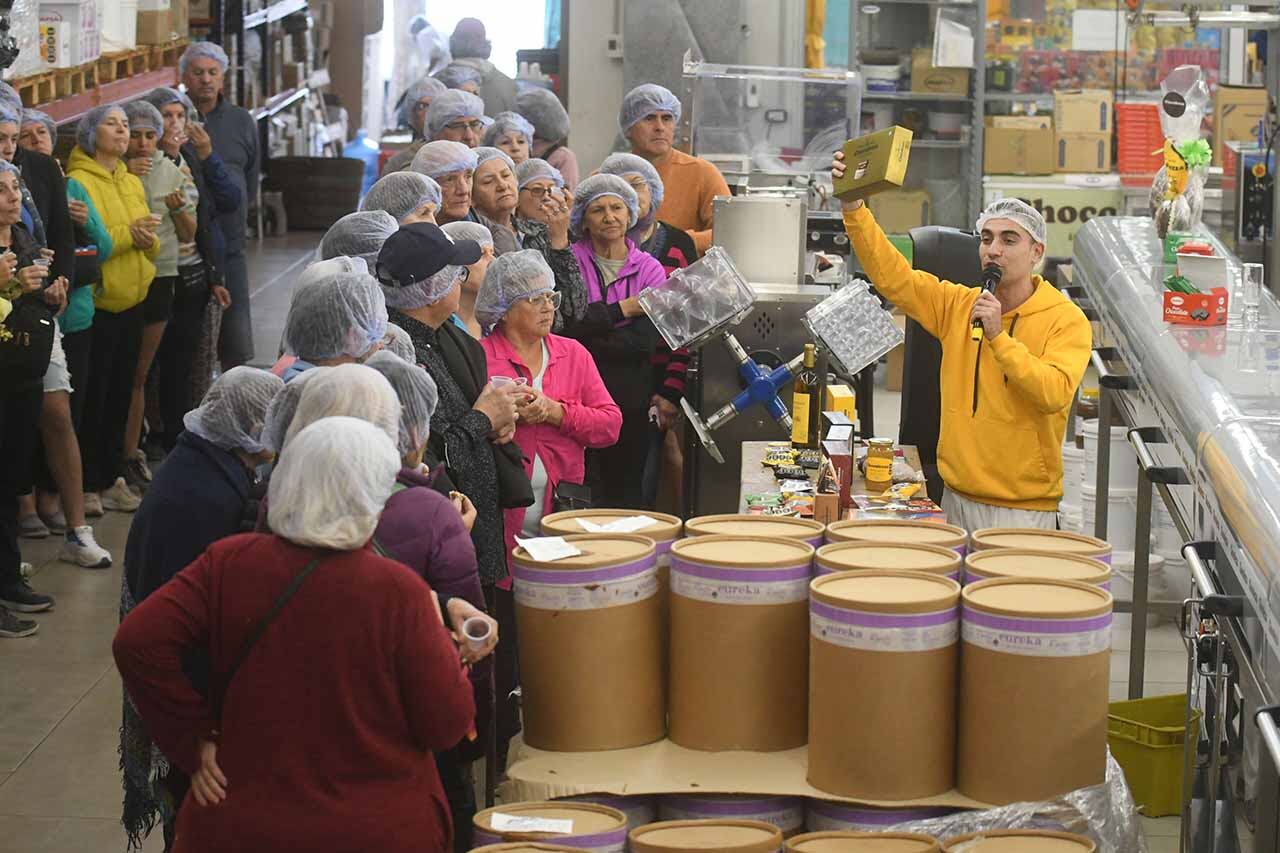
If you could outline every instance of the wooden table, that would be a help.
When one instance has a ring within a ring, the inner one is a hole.
[[[746,495],[774,492],[778,491],[778,481],[773,474],[773,469],[762,464],[769,441],[743,441],[742,446],[740,480],[739,513],[747,513]],[[921,461],[916,447],[912,445],[898,445],[906,462],[916,471],[921,470]],[[852,494],[860,494],[865,492],[865,482],[859,473],[855,468],[851,489]],[[816,481],[818,471],[807,471],[807,475],[811,481]],[[861,454],[865,454],[865,446],[860,448]]]

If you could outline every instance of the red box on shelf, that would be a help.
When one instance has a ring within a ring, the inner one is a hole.
[[[1154,103],[1117,103],[1116,107],[1117,147],[1117,170],[1122,177],[1154,176],[1163,164],[1163,150],[1164,137],[1159,118],[1158,105]]]
[[[1163,318],[1166,323],[1191,326],[1216,326],[1225,325],[1227,321],[1228,295],[1226,288],[1219,287],[1203,293],[1191,294],[1167,291],[1163,295]]]

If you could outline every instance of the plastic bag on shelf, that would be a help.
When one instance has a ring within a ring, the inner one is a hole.
[[[847,374],[853,375],[879,359],[904,341],[904,332],[893,321],[889,312],[884,309],[865,281],[854,280],[806,312],[803,322],[813,336]]]
[[[1171,232],[1192,231],[1202,220],[1206,171],[1212,156],[1210,146],[1201,136],[1201,126],[1210,102],[1209,88],[1198,65],[1184,65],[1174,69],[1161,84],[1162,97],[1159,112],[1165,139],[1163,148],[1164,164],[1154,177],[1149,200],[1151,213],[1156,224],[1157,232],[1162,238]]]
[[[9,80],[40,73],[48,69],[40,54],[40,41],[38,27],[40,3],[35,0],[15,0],[8,14],[10,23],[10,35],[17,41],[18,56],[8,68],[4,69],[3,78]]]
[[[754,308],[755,294],[728,254],[720,247],[712,247],[702,258],[687,267],[675,270],[663,285],[645,290],[639,297],[640,304],[671,348],[696,347],[714,335],[741,321]]]

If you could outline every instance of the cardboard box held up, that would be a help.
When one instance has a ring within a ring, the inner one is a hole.
[[[988,174],[1022,174],[1026,175],[1049,174],[1055,172],[1056,162],[1053,130],[1044,128],[1032,129],[989,127],[984,130],[984,171]]]
[[[968,94],[971,69],[963,68],[940,68],[932,66],[932,50],[928,48],[917,48],[912,51],[911,76],[911,91],[938,94]]]
[[[846,170],[841,179],[834,181],[833,193],[843,201],[864,199],[876,193],[900,187],[905,179],[913,133],[909,130],[897,126],[847,141],[842,148]]]
[[[1238,87],[1220,85],[1215,93],[1214,118],[1213,165],[1222,165],[1224,152],[1228,141],[1255,141],[1258,123],[1266,113],[1268,102],[1267,92],[1264,88]]]

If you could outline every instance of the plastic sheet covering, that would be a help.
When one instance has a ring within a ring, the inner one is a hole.
[[[1017,803],[985,810],[957,812],[946,816],[885,827],[885,831],[922,833],[944,839],[970,833],[1000,829],[1040,829],[1069,832],[1089,837],[1098,845],[1098,853],[1146,853],[1147,849],[1136,807],[1119,764],[1108,752],[1106,776],[1103,784],[1080,789],[1050,801]]]
[[[867,283],[860,279],[849,283],[808,311],[804,318],[804,323],[814,337],[841,366],[851,376],[874,362],[904,341],[904,332],[893,323],[891,316],[871,292]]]
[[[755,294],[728,254],[721,247],[712,247],[701,259],[685,268],[675,270],[665,284],[645,290],[639,297],[640,304],[671,348],[695,347],[744,319],[754,306]]]
[[[19,52],[18,57],[10,67],[4,70],[3,79],[9,80],[41,72],[46,68],[40,56],[38,24],[40,3],[35,0],[15,0],[8,14],[10,23],[10,34],[16,39]]]

